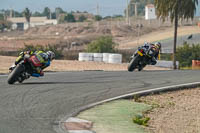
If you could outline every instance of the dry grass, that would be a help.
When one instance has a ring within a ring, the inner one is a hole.
[[[75,29],[68,27],[70,26],[63,26],[67,28],[68,29],[69,28],[72,30],[66,30],[61,26],[60,28],[52,26],[47,26],[49,30],[47,36],[45,32],[39,32],[34,33],[34,29],[30,29],[30,33],[23,35],[19,36],[15,35],[13,37],[7,36],[0,36],[0,50],[12,51],[17,50],[24,47],[24,44],[31,45],[29,44],[36,45],[59,44],[62,42],[67,43],[65,42],[76,41],[78,40],[72,40],[75,38],[79,38],[78,41],[83,40],[87,40],[91,35],[92,39],[94,35],[97,36],[101,36],[106,34],[113,35],[116,42],[120,44],[119,47],[120,49],[127,48],[134,48],[138,46],[139,44],[143,44],[145,41],[150,42],[152,42],[169,38],[173,37],[173,28],[171,27],[163,27],[156,29],[146,27],[142,29],[141,28],[140,34],[142,34],[138,41],[137,34],[137,30],[133,27],[129,27],[125,26],[118,28],[113,28],[110,32],[110,28],[108,31],[104,28],[106,27],[101,27],[103,31],[99,31],[94,28],[84,29],[82,34],[78,34],[80,33],[78,31],[82,29],[84,27],[75,28]],[[200,33],[200,28],[196,26],[182,26],[184,27],[179,27],[178,32],[178,36],[186,35],[191,34]],[[59,28],[61,35],[57,36],[54,35],[56,34],[48,34],[51,33],[55,33]],[[41,30],[44,29],[45,31],[45,26],[37,30]],[[108,32],[104,33],[104,30]]]
[[[127,64],[111,64],[100,62],[83,62],[67,60],[54,60],[51,65],[51,66],[44,70],[47,71],[77,71],[92,70],[96,70],[113,71],[127,71]],[[0,73],[8,73],[8,68],[12,65],[16,58],[17,57],[0,56]],[[162,68],[150,66],[148,66],[143,70],[170,70],[167,68]]]

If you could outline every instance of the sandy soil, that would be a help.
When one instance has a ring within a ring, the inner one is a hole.
[[[162,40],[169,38],[172,38],[174,34],[174,30],[171,26],[171,28],[163,28],[156,31],[152,32],[148,34],[143,35],[139,38],[133,38],[130,40],[128,40],[120,42],[119,48],[121,49],[132,48],[133,48],[139,45],[144,43],[145,42],[152,42]],[[178,36],[180,36],[192,34],[200,33],[200,28],[197,26],[185,26],[183,27],[179,27],[178,30]]]
[[[195,88],[197,89],[190,89],[171,92],[165,93],[158,95],[148,96],[140,98],[143,102],[152,104],[155,108],[150,112],[149,111],[148,115],[151,119],[149,122],[149,127],[146,129],[153,133],[199,133],[200,131],[200,112],[199,114],[200,107],[200,101],[199,97],[200,93],[200,88]]]
[[[92,70],[96,70],[113,71],[127,71],[127,65],[129,64],[111,64],[100,62],[83,62],[68,60],[54,60],[51,65],[51,66],[44,70],[47,71],[75,71]],[[16,58],[17,57],[0,56],[0,73],[8,73],[8,68],[12,65]],[[144,70],[169,70],[169,68],[163,68],[151,66],[147,66]]]
[[[23,48],[25,43],[27,45],[33,44],[31,45],[45,45],[49,44],[53,45],[57,44],[61,44],[65,46],[67,45],[71,45],[72,42],[76,42],[78,47],[79,46],[87,44],[96,38],[100,36],[107,35],[111,35],[115,38],[127,38],[127,36],[137,36],[136,28],[133,26],[122,25],[120,26],[112,26],[112,27],[104,25],[94,26],[90,26],[86,25],[84,26],[76,24],[73,24],[69,26],[68,24],[59,24],[54,26],[50,25],[42,26],[31,28],[27,30],[22,33],[17,34],[19,33],[17,31],[5,33],[0,34],[0,50],[5,50],[9,51],[16,50],[19,48]],[[146,27],[141,30],[141,34],[145,34],[149,33],[155,29],[156,28]]]

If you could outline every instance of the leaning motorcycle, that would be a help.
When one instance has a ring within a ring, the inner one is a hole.
[[[136,69],[138,69],[138,71],[144,70],[142,69],[148,64],[150,64],[152,56],[153,56],[154,52],[152,49],[147,50],[147,49],[141,47],[140,46],[133,55],[132,57],[131,55],[131,60],[128,66],[128,71],[132,72],[133,71]]]
[[[30,78],[31,75],[35,72],[34,68],[36,67],[40,67],[42,65],[35,55],[31,56],[29,55],[24,55],[23,60],[22,60],[15,66],[10,68],[10,72],[8,76],[7,82],[9,83],[7,84],[14,84],[16,82],[22,83],[25,80],[29,78]]]

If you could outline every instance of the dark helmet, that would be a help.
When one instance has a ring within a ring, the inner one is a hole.
[[[161,48],[161,43],[159,42],[157,42],[153,45],[160,50]]]

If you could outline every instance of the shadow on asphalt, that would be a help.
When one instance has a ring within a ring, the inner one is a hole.
[[[41,85],[44,84],[42,85],[49,84],[81,84],[94,83],[105,83],[105,81],[95,82],[91,82],[93,81],[89,82],[29,82],[18,84],[14,84],[17,85],[38,85],[36,84]]]

